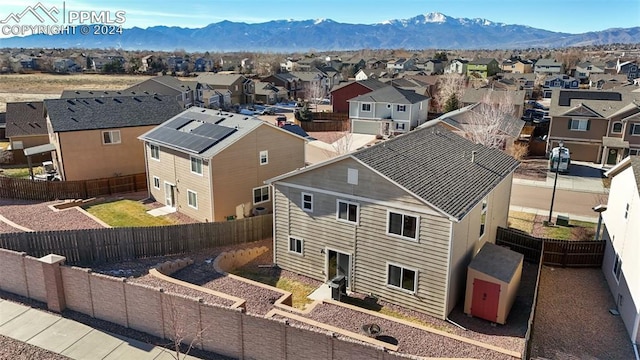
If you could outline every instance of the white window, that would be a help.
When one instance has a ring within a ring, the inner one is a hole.
[[[391,264],[387,264],[388,267],[387,272],[387,284],[391,287],[397,288],[411,293],[415,293],[417,289],[417,271],[397,265]]]
[[[103,144],[117,144],[121,143],[120,131],[118,130],[111,130],[109,131],[104,131],[102,132],[103,138]]]
[[[621,280],[620,279],[621,274],[621,270],[622,262],[619,256],[619,255],[616,254],[616,256],[613,267],[612,272],[614,275],[617,281]]]
[[[569,129],[575,131],[585,131],[589,130],[589,120],[587,119],[571,119],[569,123]]]
[[[196,192],[191,190],[187,190],[188,202],[189,207],[196,209],[198,208],[197,195],[197,193]]]
[[[303,239],[293,237],[289,237],[289,251],[295,253],[302,255],[303,253]]]
[[[486,226],[486,219],[488,203],[487,202],[487,198],[482,199],[481,215],[480,234],[480,238],[485,234]]]
[[[151,158],[157,160],[159,160],[159,147],[158,145],[150,144],[150,150]]]
[[[640,124],[631,124],[630,130],[630,134],[633,135],[640,135]]]
[[[313,194],[307,193],[303,193],[301,194],[302,200],[302,207],[303,211],[309,212],[313,212]]]
[[[260,151],[259,154],[259,163],[260,165],[264,165],[268,164],[268,151],[266,150],[264,151]]]
[[[12,144],[12,149],[15,150],[24,149],[23,141],[13,141]]]
[[[361,110],[365,112],[370,112],[371,110],[371,104],[369,103],[363,103],[361,106]]]
[[[346,201],[342,200],[337,200],[337,219],[340,221],[356,224],[358,223],[359,204]]]
[[[629,209],[630,209],[630,205],[628,202],[626,205],[624,217],[626,219],[628,219]]]
[[[153,187],[156,189],[160,189],[160,178],[156,176],[153,176]]]
[[[406,123],[402,122],[395,122],[395,129],[398,130],[403,130],[407,129],[405,127]]]
[[[196,174],[201,175],[203,174],[202,169],[202,159],[194,157],[190,157],[191,167],[191,172]]]
[[[612,128],[612,133],[622,133],[623,126],[622,122],[614,122]]]
[[[348,184],[357,185],[358,185],[358,169],[348,168],[348,176],[347,180]]]
[[[254,205],[266,202],[270,201],[269,200],[269,185],[261,187],[255,188],[253,190],[253,201]]]
[[[391,235],[396,235],[405,238],[413,240],[418,240],[418,228],[419,218],[415,216],[399,213],[388,211],[388,218],[387,233]]]
[[[405,112],[406,110],[406,105],[397,105],[396,107],[396,111],[401,112]]]

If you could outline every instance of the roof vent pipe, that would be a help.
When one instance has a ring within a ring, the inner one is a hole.
[[[475,163],[475,159],[476,155],[478,152],[474,150],[474,151],[471,152],[471,162],[474,163]]]

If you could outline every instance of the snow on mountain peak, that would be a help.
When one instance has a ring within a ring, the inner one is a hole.
[[[443,23],[447,21],[447,16],[441,13],[437,12],[433,12],[425,14],[424,15],[424,23]]]
[[[322,23],[326,21],[326,19],[324,18],[318,18],[320,19],[315,19],[314,24],[315,25],[321,24]]]

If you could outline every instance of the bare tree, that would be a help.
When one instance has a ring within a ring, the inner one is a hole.
[[[165,297],[166,301],[165,310],[165,321],[167,321],[169,326],[169,333],[165,335],[172,341],[170,345],[172,351],[166,350],[174,359],[178,360],[185,359],[191,350],[195,347],[202,344],[203,334],[207,328],[202,328],[200,323],[195,323],[189,324],[184,321],[182,312],[180,308],[175,302],[173,296],[170,295]]]
[[[317,105],[321,103],[322,99],[324,99],[326,95],[326,90],[321,81],[312,81],[305,84],[304,88],[305,100],[309,103],[314,105],[314,111],[317,111]]]
[[[516,120],[515,108],[512,98],[507,91],[495,91],[493,90],[486,93],[481,102],[471,109],[468,125],[464,128],[466,136],[472,141],[481,144],[490,148],[504,149],[507,141],[513,141],[512,134],[516,126]]]
[[[446,102],[453,98],[454,98],[459,102],[463,94],[465,86],[465,76],[459,74],[451,73],[440,76],[437,85],[437,94],[435,97],[436,103],[434,107],[440,111],[444,110]]]

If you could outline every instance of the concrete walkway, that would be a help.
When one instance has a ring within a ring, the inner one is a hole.
[[[581,192],[586,192],[603,194],[607,194],[609,189],[604,187],[602,176],[603,169],[596,164],[576,161],[572,163],[570,171],[568,174],[559,173],[556,188],[558,189]],[[521,179],[514,176],[513,183],[522,185],[546,188],[553,188],[555,177],[555,173],[551,172],[547,172],[547,176],[545,180],[537,180]]]
[[[126,337],[92,328],[84,324],[20,304],[0,299],[0,334],[68,357],[72,359],[100,360],[115,359],[157,360],[174,359],[175,354],[164,348],[148,344]],[[197,360],[194,356],[181,355],[180,359]]]

